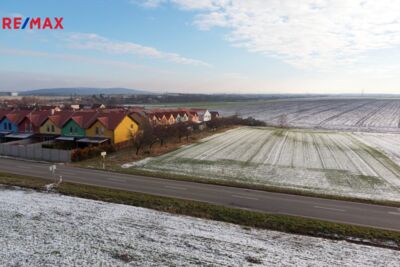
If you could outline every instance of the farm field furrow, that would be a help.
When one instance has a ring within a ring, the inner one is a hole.
[[[263,121],[273,126],[280,125],[282,115],[285,115],[286,125],[294,127],[309,128],[346,130],[370,132],[400,132],[400,99],[370,98],[315,98],[313,99],[281,99],[273,101],[262,101],[249,104],[245,102],[234,104],[230,106],[222,106],[219,110],[222,115],[231,115],[238,114],[244,117],[250,116]]]
[[[203,140],[196,144],[183,147],[173,152],[132,165],[136,168],[152,172],[159,172],[183,175],[211,180],[215,179],[249,184],[280,187],[310,191],[316,193],[370,199],[400,201],[400,168],[393,160],[400,162],[400,153],[394,147],[400,147],[400,139],[398,135],[393,134],[381,139],[379,134],[354,134],[343,132],[334,132],[294,129],[241,127]]]

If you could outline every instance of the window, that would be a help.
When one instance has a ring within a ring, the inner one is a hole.
[[[103,135],[104,135],[104,127],[101,127],[100,130],[100,134]]]
[[[47,127],[47,132],[50,132],[50,128],[48,124]]]
[[[134,127],[133,123],[132,125],[131,123],[130,128],[133,129]]]
[[[8,127],[10,131],[12,129],[11,124],[12,123],[8,123]]]
[[[51,125],[51,131],[54,132],[55,132],[55,128],[54,125]]]
[[[97,136],[98,134],[99,136],[99,128],[97,126],[95,130]]]
[[[73,132],[73,127],[71,125],[70,130],[71,135]]]
[[[75,134],[76,133],[78,132],[78,128],[76,126],[74,129]]]

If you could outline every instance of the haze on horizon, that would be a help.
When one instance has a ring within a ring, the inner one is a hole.
[[[121,87],[142,89],[157,92],[216,93],[305,93],[318,94],[355,93],[377,93],[396,94],[400,92],[400,2],[388,0],[340,0],[336,1],[322,0],[126,0],[68,0],[31,2],[27,0],[18,1],[4,0],[0,6],[0,17],[20,16],[25,17],[64,17],[64,30],[53,31],[23,30],[0,30],[0,90],[21,90],[57,87]]]

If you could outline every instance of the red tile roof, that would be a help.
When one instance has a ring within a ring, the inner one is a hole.
[[[8,110],[0,110],[0,121],[5,117],[6,117],[7,114],[11,112]]]
[[[99,114],[99,112],[95,111],[87,110],[89,111],[82,111],[76,112],[72,114],[71,119],[75,121],[81,128],[86,129],[92,125],[96,120]]]
[[[39,127],[44,123],[51,114],[51,110],[44,110],[42,111],[34,111],[27,115],[28,119],[30,119],[31,122],[34,126]]]
[[[61,111],[59,112],[55,112],[54,115],[52,115],[48,117],[51,122],[53,122],[56,127],[61,128],[63,127],[66,122],[70,119],[73,113],[74,112],[68,111]]]
[[[6,116],[10,122],[16,125],[18,125],[25,119],[28,114],[32,112],[31,110],[14,110],[6,115]]]
[[[110,112],[106,113],[103,113],[98,115],[97,119],[104,127],[110,130],[115,130],[117,127],[127,115],[125,112]]]

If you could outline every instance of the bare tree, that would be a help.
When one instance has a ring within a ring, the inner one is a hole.
[[[285,114],[281,114],[278,118],[278,123],[279,127],[284,128],[288,126],[287,117],[287,115]]]
[[[138,155],[140,151],[143,147],[147,145],[150,151],[153,145],[156,141],[156,136],[155,138],[154,130],[149,121],[147,118],[142,118],[140,122],[139,121],[140,126],[140,130],[137,132],[133,138],[134,146],[136,149],[136,155]]]

